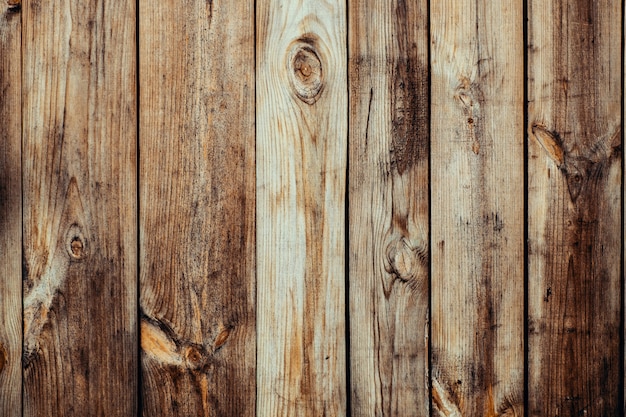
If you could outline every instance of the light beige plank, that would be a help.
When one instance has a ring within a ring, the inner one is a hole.
[[[345,196],[347,137],[346,24],[345,2],[336,0],[323,2],[304,0],[286,2],[279,0],[258,0],[257,5],[257,226],[258,293],[257,302],[257,358],[258,416],[342,416],[346,414],[345,327],[345,246]]]
[[[523,415],[524,369],[523,331],[524,269],[523,251],[524,195],[523,139],[524,113],[523,88],[523,2],[519,0],[492,1],[446,0],[431,3],[432,122],[431,126],[432,200],[432,389],[434,411],[443,416],[470,416]]]

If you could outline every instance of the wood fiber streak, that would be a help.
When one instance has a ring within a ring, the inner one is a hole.
[[[429,155],[428,22],[427,2],[350,0],[349,5],[350,151],[349,194],[349,226],[350,240],[349,257],[351,406],[353,416],[425,416],[429,414],[428,371],[428,273],[429,269],[428,166]]]
[[[255,416],[255,276],[254,221],[255,208],[254,79],[254,1],[186,1],[182,2],[140,0],[140,255],[142,395],[143,415],[148,416]]]
[[[258,416],[346,416],[345,297],[345,198],[347,139],[346,19],[345,2],[337,0],[320,2],[311,0],[284,1],[278,0],[257,0],[257,225],[258,293],[257,358]]]
[[[622,15],[621,2],[604,0],[544,1],[530,0],[529,4],[528,85],[529,111],[528,142],[528,183],[529,327],[528,332],[529,354],[529,416],[615,416],[621,414],[619,372],[623,354],[620,350],[620,290],[623,278],[620,274],[621,239],[622,143],[621,120],[621,36]]]
[[[523,122],[523,2],[519,0],[497,1],[475,0],[447,1],[431,2],[431,85],[432,243],[432,403],[434,416],[522,416],[524,387],[523,312],[524,287],[523,240]]]
[[[0,416],[9,417],[22,417],[21,395],[22,377],[21,367],[22,345],[22,283],[21,279],[22,261],[22,246],[21,242],[22,224],[21,149],[21,20],[18,7],[3,1],[0,5],[0,278]]]
[[[24,283],[24,416],[130,416],[137,412],[137,338],[136,315],[137,297],[136,174],[135,1],[118,2],[63,0],[52,2],[33,0],[22,4],[23,20],[23,96]]]

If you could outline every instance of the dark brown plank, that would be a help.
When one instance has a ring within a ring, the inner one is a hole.
[[[351,0],[349,4],[350,160],[349,184],[350,276],[350,337],[351,403],[353,416],[427,416],[429,412],[428,373],[428,339],[429,175],[429,113],[428,10],[426,1],[409,2],[402,0],[374,2],[359,0]]]
[[[0,278],[0,416],[11,417],[22,417],[21,395],[22,377],[21,367],[22,347],[22,282],[21,277],[22,235],[21,138],[21,21],[19,4],[12,1],[0,3]]]
[[[132,416],[137,411],[137,340],[136,177],[135,2],[124,0],[115,2],[66,0],[51,2],[32,0],[23,4],[23,69],[24,288],[24,416]]]
[[[255,262],[254,229],[255,198],[254,137],[254,12],[252,0],[231,2],[197,1],[188,0],[183,2],[140,0],[140,170],[141,336],[143,381],[142,388],[144,416],[254,416],[255,410]]]
[[[529,4],[528,85],[529,109],[528,153],[529,353],[529,411],[531,416],[619,416],[623,406],[619,403],[620,335],[621,287],[623,278],[620,274],[622,162],[621,143],[621,35],[622,15],[621,2],[607,0],[547,1],[530,0]]]

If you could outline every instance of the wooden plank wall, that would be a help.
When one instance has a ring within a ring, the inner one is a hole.
[[[624,274],[624,8],[622,2],[606,0],[410,0],[217,0],[151,1],[5,0],[0,8],[0,417],[35,416],[573,416],[617,416],[626,414]]]

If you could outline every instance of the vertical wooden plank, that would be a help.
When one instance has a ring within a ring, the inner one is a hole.
[[[22,238],[21,140],[21,21],[19,4],[12,0],[0,4],[0,278],[0,348],[0,416],[17,417],[22,415],[21,395],[22,377],[21,365],[22,349],[22,282],[21,278]]]
[[[429,224],[428,211],[429,189],[429,66],[428,53],[429,43],[427,2],[350,0],[349,5],[350,141],[349,206],[350,335],[351,403],[353,416],[404,416],[429,414],[428,371]]]
[[[445,0],[431,3],[432,123],[432,328],[432,389],[433,407],[439,414],[468,416],[523,415],[524,324],[523,303],[524,296],[523,259],[523,105],[523,8],[521,0],[492,1],[480,0]]]
[[[136,247],[136,183],[135,2],[126,0],[117,2],[65,0],[54,1],[28,0],[23,5],[23,82],[24,280],[24,416],[131,416],[137,410]]]
[[[187,0],[183,2],[141,0],[140,5],[140,177],[141,328],[143,412],[145,416],[255,416],[255,281],[254,216],[255,211],[254,124],[254,1],[205,1]]]
[[[531,416],[561,415],[620,416],[622,408],[619,398],[621,282],[620,270],[621,236],[621,99],[621,33],[622,15],[621,2],[607,0],[545,1],[530,0],[529,4],[528,85],[529,110],[528,155],[529,353],[529,410]]]
[[[258,350],[257,373],[258,395],[258,416],[342,416],[346,414],[345,334],[345,258],[345,194],[347,139],[346,17],[345,2],[337,0],[322,2],[303,0],[288,2],[280,0],[258,0],[257,6],[257,168]]]

